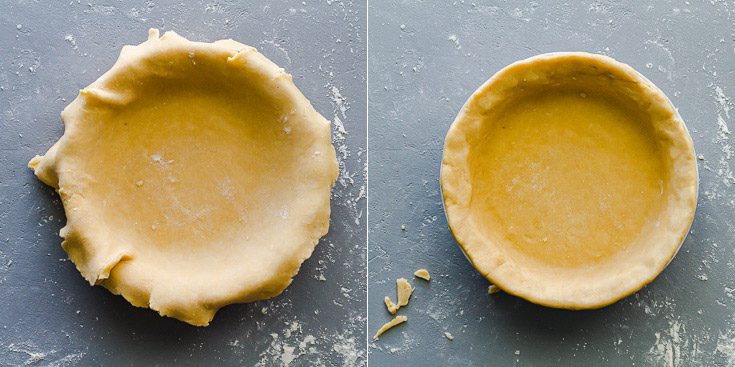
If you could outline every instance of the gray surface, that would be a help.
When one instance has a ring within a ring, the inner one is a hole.
[[[181,2],[159,0],[143,2],[0,1],[0,240],[0,365],[174,365],[283,365],[282,353],[292,347],[297,358],[290,365],[365,365],[365,223],[360,219],[365,205],[360,193],[364,191],[366,11],[360,2],[330,2],[253,1],[251,5],[216,0]],[[32,156],[44,153],[63,132],[58,113],[86,86],[112,65],[123,45],[145,41],[148,27],[173,30],[190,39],[201,41],[232,38],[255,47],[293,75],[295,83],[327,119],[344,121],[345,134],[335,130],[335,144],[342,152],[342,177],[334,191],[331,229],[288,289],[274,300],[226,307],[218,313],[209,328],[198,328],[134,307],[100,287],[89,287],[65,256],[57,233],[65,221],[58,195],[38,181],[25,166]]]
[[[427,267],[435,278],[429,284],[413,279],[416,290],[409,306],[400,312],[410,317],[408,321],[369,346],[370,365],[460,366],[511,365],[536,366],[735,366],[735,252],[735,191],[733,138],[718,122],[718,117],[735,132],[735,2],[725,1],[656,2],[650,6],[637,1],[506,3],[489,6],[468,2],[373,1],[369,6],[369,103],[370,125],[369,148],[370,172],[369,199],[369,334],[390,318],[381,302],[384,295],[395,295],[395,278],[410,277],[418,267]],[[638,293],[602,310],[575,312],[543,308],[504,294],[487,296],[488,282],[479,275],[460,252],[446,224],[440,201],[438,178],[444,135],[460,108],[473,91],[498,70],[511,62],[545,52],[579,50],[603,53],[630,64],[658,85],[680,110],[692,133],[698,154],[701,179],[699,205],[693,228],[680,253],[659,278]],[[456,337],[452,342],[443,337],[444,330]]]

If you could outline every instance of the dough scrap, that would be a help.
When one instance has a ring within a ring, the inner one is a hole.
[[[400,307],[394,303],[392,301],[389,296],[386,296],[384,300],[385,304],[387,309],[390,314],[394,314],[397,312]]]
[[[148,40],[137,46],[124,46],[115,65],[89,86],[61,113],[66,132],[43,156],[37,156],[28,163],[40,180],[59,191],[68,221],[60,233],[64,250],[90,285],[100,284],[134,304],[195,325],[207,326],[218,309],[228,304],[249,302],[273,297],[283,292],[329,227],[330,191],[338,173],[336,154],[330,140],[330,122],[321,116],[295,86],[290,75],[249,46],[228,39],[209,43],[191,42],[171,31],[160,37],[157,30],[151,28]]]
[[[400,278],[396,280],[397,294],[397,306],[401,307],[407,305],[412,294],[413,289],[409,282],[404,278]]]
[[[605,56],[579,52],[543,54],[514,63],[495,74],[470,97],[449,129],[445,141],[441,172],[441,190],[449,226],[465,254],[480,273],[506,292],[545,306],[574,309],[598,308],[612,303],[638,290],[656,277],[676,254],[692,223],[698,195],[698,177],[693,143],[683,121],[663,92],[629,66]]]
[[[491,284],[488,288],[488,294],[495,294],[501,291],[501,290],[497,285]]]
[[[376,333],[373,338],[373,340],[378,340],[380,336],[388,330],[394,327],[395,326],[407,321],[407,316],[401,315],[399,315],[390,321],[384,324]]]
[[[422,269],[424,268],[417,270],[414,274],[416,277],[429,281],[431,280],[431,277],[427,269]]]
[[[389,313],[394,314],[403,306],[407,305],[412,294],[413,289],[409,282],[404,278],[400,278],[396,280],[397,299],[397,303],[393,303],[389,296],[384,297],[384,302]]]

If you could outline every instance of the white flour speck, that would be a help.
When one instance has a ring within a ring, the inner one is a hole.
[[[288,50],[279,43],[275,41],[271,40],[265,40],[260,42],[263,45],[269,45],[273,47],[282,53],[286,59],[287,63],[292,65],[292,61],[288,52]]]
[[[331,95],[331,99],[335,105],[339,110],[343,118],[346,118],[346,112],[349,108],[349,104],[347,102],[345,97],[341,93],[339,89],[335,85],[331,85],[330,89]]]
[[[729,113],[731,109],[730,102],[729,98],[725,95],[723,89],[719,86],[715,86],[714,89],[715,95],[715,99],[718,103],[720,107],[724,112],[726,117],[729,119],[731,114]]]
[[[76,42],[74,35],[68,34],[64,37],[64,40],[68,42],[71,46],[73,50],[74,49],[76,50],[78,48]]]
[[[447,40],[453,43],[456,49],[461,49],[461,45],[456,35],[452,34],[453,35],[448,36]]]
[[[722,117],[721,115],[718,115],[718,128],[719,130],[718,135],[719,133],[721,139],[728,139],[728,135],[732,134],[731,133],[729,128],[726,122]]]

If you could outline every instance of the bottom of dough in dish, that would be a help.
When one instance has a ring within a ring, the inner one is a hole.
[[[286,288],[304,260],[310,256],[320,237],[327,233],[330,213],[329,193],[338,173],[335,151],[330,142],[330,123],[316,112],[292,82],[289,75],[251,47],[228,39],[210,43],[191,42],[170,31],[159,38],[158,30],[151,30],[148,41],[136,46],[125,46],[113,68],[85,89],[62,113],[66,133],[44,156],[34,158],[29,164],[39,179],[58,190],[67,216],[62,246],[87,281],[104,286],[136,306],[149,308],[194,325],[207,325],[219,308],[232,303],[249,302],[276,296]]]

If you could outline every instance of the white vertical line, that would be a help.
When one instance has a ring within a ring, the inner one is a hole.
[[[365,2],[366,17],[366,62],[365,66],[366,78],[366,88],[365,101],[366,105],[365,109],[366,113],[366,169],[366,218],[365,222],[366,230],[366,245],[365,249],[366,269],[366,288],[365,311],[366,315],[365,328],[365,353],[366,363],[369,367],[369,342],[370,338],[369,323],[369,310],[368,306],[369,298],[369,227],[370,223],[369,218],[370,214],[369,203],[370,190],[369,175],[369,128],[370,124],[369,115],[369,95],[370,91],[369,76],[369,14],[369,0]]]

